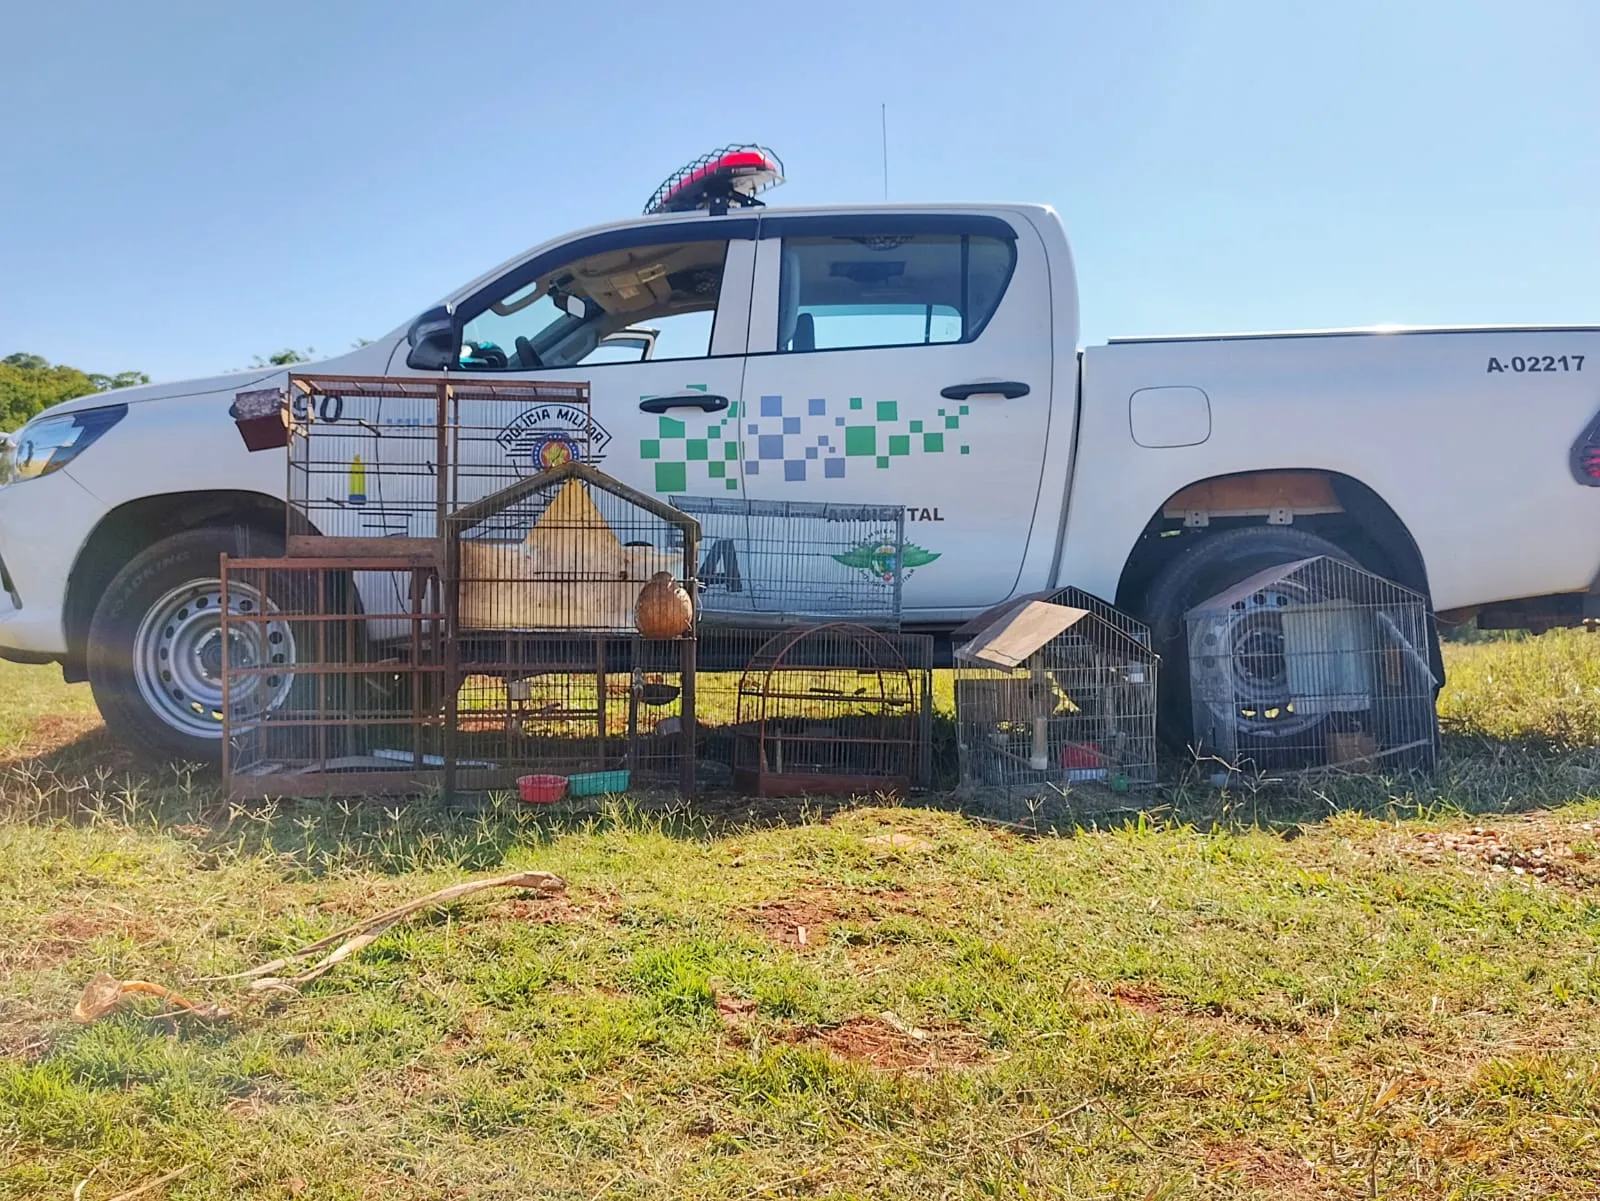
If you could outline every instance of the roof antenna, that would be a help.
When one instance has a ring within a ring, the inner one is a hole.
[[[880,109],[882,140],[883,199],[888,202],[888,175],[886,103],[881,103]]]

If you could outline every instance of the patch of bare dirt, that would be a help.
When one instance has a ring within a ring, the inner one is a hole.
[[[722,993],[718,993],[715,999],[716,1010],[723,1025],[733,1037],[736,1042],[743,1043],[756,1014],[756,1002],[752,999],[737,997]]]
[[[580,904],[569,893],[542,898],[515,898],[498,901],[487,910],[489,916],[532,924],[568,924],[590,919],[614,922],[617,911],[616,898],[602,896]]]
[[[1185,1012],[1182,1006],[1163,996],[1155,990],[1139,984],[1116,985],[1111,991],[1112,998],[1126,1007],[1151,1017],[1180,1015]]]
[[[740,916],[774,942],[794,950],[812,950],[826,942],[828,928],[843,916],[831,898],[807,894],[794,894],[755,905],[743,910]]]
[[[1547,815],[1535,814],[1502,827],[1475,826],[1464,830],[1426,831],[1414,835],[1401,844],[1403,852],[1429,863],[1455,862],[1494,874],[1504,874],[1579,888],[1600,886],[1600,861],[1582,843],[1600,837],[1600,822],[1562,823],[1551,820]]]
[[[0,1060],[12,1060],[27,1064],[40,1062],[50,1049],[51,1040],[43,1030],[26,1027],[0,1028]]]
[[[19,939],[8,945],[0,946],[0,969],[37,971],[47,969],[68,961],[81,952],[94,938],[111,931],[125,932],[137,942],[151,941],[157,937],[155,929],[149,923],[133,917],[92,915],[77,911],[65,911],[49,915],[43,923],[46,936]]]
[[[889,1013],[879,1017],[858,1016],[830,1028],[807,1027],[794,1032],[790,1040],[795,1044],[822,1049],[839,1058],[885,1071],[931,1072],[972,1067],[987,1058],[987,1046],[979,1036],[958,1027],[918,1028]]]
[[[1207,1169],[1212,1172],[1236,1174],[1242,1182],[1254,1188],[1271,1189],[1275,1195],[1293,1198],[1322,1196],[1323,1191],[1318,1184],[1314,1166],[1298,1155],[1283,1149],[1266,1147],[1240,1139],[1204,1147],[1203,1156]]]
[[[1154,986],[1137,982],[1115,984],[1110,990],[1110,999],[1122,1007],[1152,1018],[1167,1018],[1260,1037],[1270,1044],[1279,1039],[1305,1035],[1307,1031],[1305,1022],[1241,1013],[1212,1005],[1198,1005],[1184,998],[1168,994]]]

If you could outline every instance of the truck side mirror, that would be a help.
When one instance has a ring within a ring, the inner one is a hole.
[[[409,368],[422,371],[441,371],[458,367],[462,341],[462,331],[450,306],[438,306],[424,312],[412,324],[408,331],[407,338],[410,349],[406,361]]]

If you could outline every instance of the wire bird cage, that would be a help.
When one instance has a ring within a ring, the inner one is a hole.
[[[738,727],[739,695],[747,668],[774,637],[771,627],[702,624],[697,637],[697,727],[699,734],[699,765],[702,787],[727,790],[733,787],[732,771],[739,741]],[[934,683],[935,639],[928,635],[881,629],[877,632],[902,660],[912,681],[916,752],[911,777],[912,790],[932,786],[935,768],[935,706]]]
[[[842,621],[891,629],[899,627],[906,552],[904,507],[896,505],[860,505],[797,501],[675,496],[670,503],[700,520],[703,556],[699,577],[701,619],[720,624],[789,624],[803,620]]]
[[[444,626],[440,580],[432,556],[379,559],[232,559],[224,554],[220,562],[220,629],[210,645],[174,650],[213,658],[220,673],[224,783],[234,798],[427,792],[438,787],[447,749],[442,708]],[[368,576],[382,580],[383,587],[361,590],[359,581]],[[182,688],[182,672],[175,670],[167,675],[168,687]],[[384,607],[373,607],[372,597],[389,596]]]
[[[1190,685],[1196,750],[1237,769],[1370,768],[1384,761],[1426,769],[1434,764],[1437,751],[1436,681],[1430,661],[1434,621],[1424,596],[1354,565],[1327,557],[1317,557],[1266,569],[1192,608],[1187,615]]]
[[[459,509],[449,518],[445,568],[446,656],[451,689],[446,708],[447,731],[461,758],[511,764],[529,774],[603,775],[619,790],[634,783],[629,773],[676,763],[683,792],[693,791],[695,723],[695,561],[700,529],[693,518],[574,459]]]
[[[1069,790],[1089,785],[1118,793],[1156,782],[1155,718],[1158,659],[1149,646],[1148,632],[1138,623],[1097,601],[1100,612],[1036,599],[1000,606],[965,627],[954,648],[958,744],[964,790],[975,800],[1003,808],[1010,817],[1065,798]]]
[[[882,633],[850,622],[792,628],[770,637],[751,659],[738,681],[733,747],[733,785],[741,791],[761,796],[856,795],[908,791],[918,766],[919,711],[917,689],[904,658]]]
[[[444,535],[444,521],[452,513],[526,477],[570,461],[592,462],[608,438],[591,420],[587,382],[432,379],[291,375],[287,386],[289,551],[301,555],[397,554],[436,550]]]

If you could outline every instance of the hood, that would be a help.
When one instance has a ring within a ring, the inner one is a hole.
[[[347,354],[313,362],[254,368],[203,378],[143,385],[89,394],[59,403],[41,412],[38,417],[53,416],[120,403],[129,405],[217,393],[230,395],[240,391],[284,385],[290,372],[385,375],[392,349],[391,341],[386,339],[379,343],[371,343]]]

